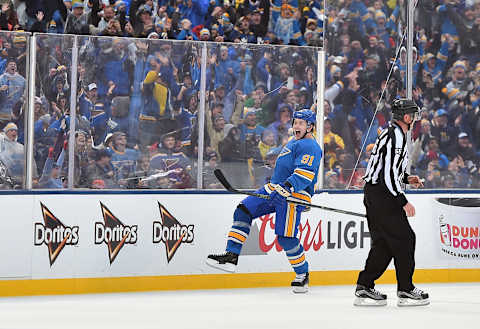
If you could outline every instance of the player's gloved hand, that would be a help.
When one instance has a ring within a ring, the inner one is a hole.
[[[285,199],[291,195],[289,187],[284,184],[277,184],[276,186],[275,184],[275,189],[270,195],[271,204],[276,207],[281,206],[283,206],[287,201]]]

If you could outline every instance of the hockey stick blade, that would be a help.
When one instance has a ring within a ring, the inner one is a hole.
[[[231,185],[225,177],[223,173],[220,169],[215,169],[214,174],[221,184],[229,191],[233,193],[242,194],[256,197],[268,200],[270,199],[268,195],[265,195],[251,192],[243,191],[238,190],[232,187]],[[360,217],[366,217],[366,215],[364,214],[333,208],[328,207],[319,205],[311,204],[298,201],[292,199],[288,199],[287,201],[294,204],[301,205],[312,208],[317,208],[329,211]]]

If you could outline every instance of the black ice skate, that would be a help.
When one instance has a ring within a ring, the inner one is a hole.
[[[368,288],[362,285],[357,285],[355,293],[356,297],[354,303],[355,306],[383,306],[387,305],[387,295],[381,293],[373,288]]]
[[[302,274],[297,274],[295,278],[291,283],[292,288],[294,293],[304,293],[308,292],[309,276],[309,272]]]
[[[225,252],[224,254],[214,255],[216,254],[208,255],[206,262],[206,264],[217,269],[228,272],[232,273],[235,272],[236,266],[238,262],[238,254],[237,254],[230,252]]]
[[[417,288],[412,289],[414,290],[408,291],[397,291],[398,300],[397,305],[400,306],[419,306],[428,305],[430,302],[428,293],[425,292]]]

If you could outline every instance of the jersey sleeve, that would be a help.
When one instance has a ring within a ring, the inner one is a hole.
[[[395,198],[398,204],[403,207],[408,201],[407,200],[400,184],[401,182],[400,177],[403,176],[402,170],[399,164],[402,158],[403,154],[403,148],[407,146],[403,144],[405,144],[404,138],[399,132],[395,130],[392,135],[392,138],[389,139],[386,146],[385,166],[384,171],[384,181],[385,185],[389,191]]]
[[[320,148],[315,148],[313,144],[299,143],[296,147],[294,155],[295,155],[294,164],[294,171],[287,180],[292,186],[294,191],[300,191],[304,189],[308,186],[312,184],[318,171],[320,162],[322,155]]]

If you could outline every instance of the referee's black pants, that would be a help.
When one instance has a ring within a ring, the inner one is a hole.
[[[364,270],[360,272],[356,283],[373,289],[374,283],[386,270],[392,258],[394,259],[397,281],[397,290],[409,291],[414,288],[412,280],[415,265],[414,254],[415,250],[416,236],[409,223],[405,212],[390,193],[384,186],[379,184],[373,185],[366,183],[364,190],[364,204],[366,208],[368,225],[371,237],[371,247]]]

